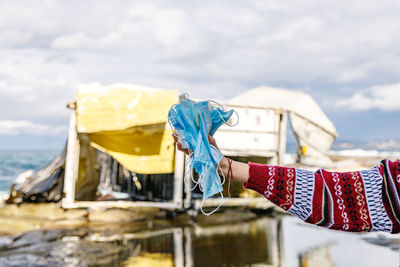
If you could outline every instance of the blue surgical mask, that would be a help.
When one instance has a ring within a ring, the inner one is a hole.
[[[222,191],[223,191],[221,179],[218,174],[219,164],[223,156],[215,147],[209,144],[208,139],[208,135],[213,135],[220,126],[228,121],[234,110],[225,111],[221,105],[216,106],[214,101],[207,101],[195,102],[181,95],[179,104],[172,106],[168,115],[168,121],[177,134],[179,142],[181,143],[183,148],[193,151],[190,157],[188,169],[190,170],[185,176],[185,181],[188,175],[194,169],[199,175],[199,179],[196,181],[192,178],[195,185],[194,189],[198,184],[203,194],[203,201],[201,206],[201,210],[205,215],[209,215],[216,211],[222,203],[223,197]],[[206,214],[202,208],[204,201],[219,193],[221,196],[221,203],[216,209]]]
[[[232,108],[232,110],[224,111],[224,110],[221,105],[220,107],[214,108],[212,110],[210,114],[211,119],[212,123],[212,127],[210,132],[209,135],[213,136],[214,134],[221,125],[225,123],[229,126],[228,121],[229,119],[232,115],[234,111]]]

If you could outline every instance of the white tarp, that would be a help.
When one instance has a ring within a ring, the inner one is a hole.
[[[313,122],[333,135],[337,136],[336,128],[312,97],[306,93],[268,87],[258,87],[237,96],[229,100],[228,103],[238,105],[260,107],[266,107],[280,109],[294,112],[303,117]]]
[[[266,87],[260,87],[246,92],[235,97],[227,102],[232,105],[242,106],[278,109],[289,113],[291,124],[299,146],[299,161],[308,165],[317,165],[327,167],[331,164],[328,154],[331,146],[337,134],[335,127],[320,107],[310,95],[302,92]]]

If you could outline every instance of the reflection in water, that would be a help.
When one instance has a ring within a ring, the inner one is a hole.
[[[205,226],[199,226],[197,225],[170,229],[170,233],[164,232],[159,235],[151,235],[147,238],[137,240],[140,252],[136,255],[132,255],[124,262],[125,266],[171,266],[172,263],[176,266],[247,266],[255,264],[266,266],[277,266],[278,247],[276,246],[277,226],[276,220],[268,218],[262,218],[248,222],[243,222],[232,224]]]
[[[300,257],[300,266],[303,267],[322,267],[320,266],[329,267],[333,267],[334,265],[331,257],[330,252],[331,245],[330,244],[323,246],[323,245],[315,247],[314,247],[299,255]]]
[[[143,253],[141,254],[136,256],[132,256],[127,259],[123,264],[124,267],[157,267],[161,266],[166,267],[170,267],[174,266],[174,262],[171,254],[161,253]]]
[[[191,234],[193,238],[191,245],[193,249],[193,261],[196,266],[248,265],[253,264],[269,264],[276,263],[275,254],[277,249],[275,244],[276,230],[276,221],[264,218],[249,222],[229,225],[202,227],[195,227]]]
[[[142,238],[135,239],[130,241],[130,243],[135,242],[135,248],[134,252],[129,255],[128,259],[124,261],[123,266],[147,266],[151,267],[162,266],[174,266],[174,233],[180,229],[179,228],[175,229],[169,229],[161,231],[149,232],[144,234]]]
[[[205,223],[172,227],[153,229],[131,232],[124,230],[114,223],[113,228],[108,227],[98,228],[92,226],[78,229],[38,230],[19,235],[4,237],[0,237],[0,266],[7,265],[23,266],[34,263],[44,266],[63,266],[67,265],[76,266],[196,266],[250,266],[255,264],[263,266],[278,266],[278,250],[277,241],[278,221],[272,218],[262,217],[247,221],[214,225]]]
[[[372,244],[363,240],[369,237],[376,237],[382,235],[382,233],[353,233],[330,230],[305,223],[292,216],[284,216],[282,220],[282,239],[284,255],[284,266],[299,266],[299,261],[307,255],[309,260],[314,260],[313,262],[309,262],[303,266],[331,266],[346,267],[361,266],[365,267],[388,266],[399,266],[399,252],[393,250],[389,247]],[[325,260],[324,254],[330,257],[332,263],[322,263],[318,260]],[[397,235],[384,234],[388,236],[396,237]],[[397,245],[399,240],[397,236]]]
[[[291,216],[285,216],[281,219],[274,217],[258,217],[229,223],[225,222],[232,214],[218,214],[201,222],[181,225],[175,223],[164,221],[123,224],[90,225],[86,227],[67,229],[39,230],[17,235],[0,237],[0,266],[26,266],[34,263],[38,266],[176,266],[265,266],[269,267],[316,266],[397,266],[399,253],[390,249],[398,244],[397,236],[393,235],[391,240],[383,242],[379,234],[355,234],[339,232],[310,226]],[[218,216],[226,220],[216,223]]]

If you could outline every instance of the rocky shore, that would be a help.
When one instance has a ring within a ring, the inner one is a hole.
[[[52,212],[48,213],[53,219],[24,219],[20,218],[25,224],[24,232],[19,233],[0,236],[0,266],[147,266],[151,262],[168,266],[173,266],[180,256],[174,252],[179,247],[184,247],[178,243],[183,243],[197,232],[201,235],[205,230],[214,227],[222,227],[222,233],[234,225],[247,225],[261,218],[252,212],[241,210],[227,210],[212,217],[198,216],[195,220],[184,214],[169,218],[161,211],[147,211],[110,210],[85,214],[83,211],[67,211],[63,213],[54,207],[48,206]],[[13,231],[24,230],[21,228],[13,228],[10,220],[8,229]],[[184,239],[183,232],[188,232]],[[22,207],[22,210],[32,208]],[[33,230],[36,226],[39,229]],[[4,222],[4,216],[1,217]]]

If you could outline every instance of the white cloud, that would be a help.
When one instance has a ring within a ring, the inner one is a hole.
[[[65,135],[67,130],[65,126],[54,126],[46,124],[36,123],[31,121],[21,120],[17,121],[9,120],[0,120],[0,135],[12,135],[27,134],[45,136],[52,136]]]
[[[356,93],[350,97],[346,99],[340,100],[337,105],[339,107],[344,107],[355,110],[359,110],[378,109],[385,111],[395,111],[400,110],[400,83],[396,84],[387,85],[379,86],[374,86]]]
[[[44,2],[36,6],[33,1],[6,2],[0,12],[0,30],[8,35],[2,44],[4,57],[14,57],[27,49],[38,48],[35,52],[39,58],[49,60],[40,65],[29,56],[24,60],[12,60],[12,67],[25,70],[32,66],[28,74],[36,75],[36,67],[47,69],[49,77],[56,71],[67,80],[78,80],[84,82],[142,82],[160,87],[168,80],[175,80],[176,87],[183,83],[196,87],[200,83],[220,85],[223,80],[229,79],[246,90],[254,84],[293,85],[300,87],[317,86],[323,81],[335,84],[362,82],[372,85],[381,78],[375,73],[382,73],[387,77],[400,77],[399,48],[396,44],[400,42],[398,31],[400,7],[396,1],[385,0],[377,4],[375,0],[353,1],[345,4],[307,0],[295,1],[287,4],[277,1],[254,1],[238,2],[226,1],[210,2],[196,1],[189,4],[153,1],[142,2],[138,1],[88,2]],[[202,94],[227,88],[204,88]],[[208,66],[218,66],[218,72]]]
[[[248,89],[261,85],[296,88],[309,88],[309,93],[330,96],[317,101],[330,101],[331,96],[340,96],[342,88],[360,88],[371,87],[377,84],[392,84],[400,82],[400,16],[400,5],[398,0],[358,0],[343,2],[337,1],[299,0],[285,1],[278,0],[220,1],[125,1],[121,0],[109,1],[94,0],[82,1],[46,1],[23,0],[19,1],[2,1],[0,14],[0,120],[52,121],[49,124],[66,123],[69,113],[64,104],[74,99],[79,84],[97,82],[104,84],[120,82],[187,91],[195,98],[215,98],[224,100]],[[370,94],[361,92],[358,97],[362,103],[370,103]]]
[[[337,81],[342,83],[351,82],[357,81],[365,77],[366,74],[365,71],[364,71],[360,69],[356,69],[352,70],[345,70],[337,74]]]
[[[51,46],[54,48],[74,49],[75,48],[85,48],[89,45],[92,40],[89,38],[83,33],[75,33],[73,34],[68,34],[58,37],[52,42]]]

